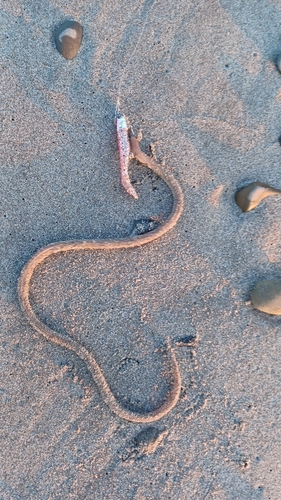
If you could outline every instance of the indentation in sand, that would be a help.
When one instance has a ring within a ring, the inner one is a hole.
[[[220,198],[224,189],[224,185],[220,185],[212,191],[208,198],[208,202],[212,205],[217,209],[219,206]]]

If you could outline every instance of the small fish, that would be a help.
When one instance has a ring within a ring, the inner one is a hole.
[[[129,163],[132,157],[130,144],[129,139],[129,128],[127,124],[125,116],[121,115],[120,117],[116,119],[117,134],[118,144],[120,159],[121,182],[126,191],[136,199],[138,199],[138,196],[136,192],[131,183],[128,172]]]
[[[236,203],[243,212],[247,212],[253,209],[258,206],[261,201],[265,198],[269,196],[276,195],[281,195],[281,190],[276,189],[266,184],[258,182],[254,182],[236,192],[235,199]]]

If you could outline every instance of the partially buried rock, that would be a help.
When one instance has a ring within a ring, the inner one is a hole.
[[[272,280],[265,280],[258,283],[254,288],[251,295],[251,299],[254,307],[259,310],[268,314],[275,315],[281,315],[281,279],[274,279]]]
[[[78,22],[69,20],[59,26],[55,31],[55,40],[57,49],[64,58],[69,59],[73,59],[76,55],[80,47],[82,39],[83,32],[83,28]]]
[[[276,60],[276,66],[280,73],[281,73],[281,54],[279,54]]]
[[[235,193],[235,199],[236,203],[243,212],[247,212],[253,209],[258,206],[261,201],[265,198],[269,196],[276,195],[281,195],[281,190],[276,189],[266,184],[258,182],[254,182],[240,190]]]

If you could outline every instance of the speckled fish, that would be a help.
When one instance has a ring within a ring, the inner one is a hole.
[[[119,152],[120,158],[121,182],[126,191],[136,199],[138,199],[138,196],[130,181],[128,170],[130,160],[132,156],[130,152],[130,145],[128,131],[128,127],[125,116],[123,115],[116,119],[117,135]]]
[[[281,190],[276,189],[266,184],[258,182],[254,182],[240,190],[235,193],[235,199],[236,203],[243,212],[247,212],[253,209],[258,206],[261,201],[265,198],[269,196],[276,195],[281,195]]]

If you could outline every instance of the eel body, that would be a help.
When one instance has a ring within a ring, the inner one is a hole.
[[[175,178],[170,174],[164,171],[161,165],[141,151],[138,141],[124,121],[123,126],[119,128],[120,134],[118,139],[120,154],[126,151],[123,166],[126,170],[130,158],[134,157],[142,164],[153,170],[169,187],[173,196],[173,207],[171,213],[165,222],[153,230],[147,233],[130,237],[117,239],[103,239],[63,241],[51,244],[40,250],[27,262],[20,275],[18,286],[19,301],[24,315],[35,330],[41,334],[48,340],[53,342],[74,352],[86,363],[99,390],[104,400],[112,411],[120,417],[129,421],[139,423],[150,423],[158,420],[170,412],[177,403],[179,398],[181,387],[181,379],[178,364],[172,347],[167,338],[167,348],[170,354],[171,370],[173,379],[172,387],[162,404],[157,408],[147,413],[132,411],[123,407],[114,396],[106,379],[93,354],[77,341],[50,328],[39,319],[32,308],[30,301],[30,285],[33,274],[37,267],[50,257],[63,252],[104,250],[140,247],[161,237],[175,226],[183,210],[183,196],[181,188]]]

